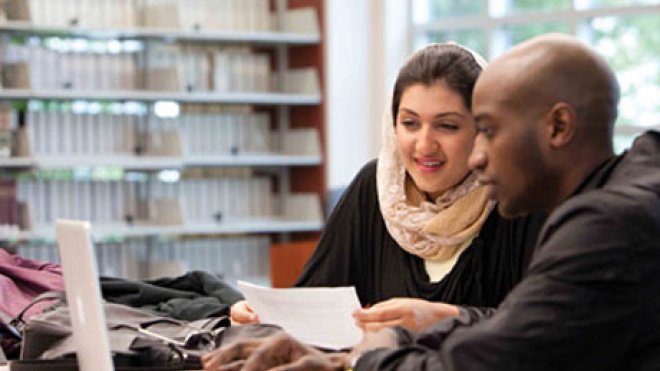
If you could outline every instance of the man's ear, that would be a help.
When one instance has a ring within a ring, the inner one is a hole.
[[[567,145],[573,140],[576,130],[576,120],[577,116],[574,108],[570,105],[566,103],[561,102],[556,104],[548,111],[547,116],[546,126],[548,138],[548,142],[552,148],[559,148]]]

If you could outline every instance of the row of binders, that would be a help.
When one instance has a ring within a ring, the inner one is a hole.
[[[120,90],[147,90],[181,92],[269,92],[274,90],[274,75],[271,70],[270,55],[263,53],[256,53],[246,47],[226,47],[183,45],[159,45],[145,55],[117,47],[118,53],[102,53],[112,47],[97,48],[95,44],[72,46],[68,44],[77,45],[72,40],[55,42],[49,39],[34,38],[22,43],[12,43],[6,46],[3,69],[3,86],[10,88],[33,89]],[[139,43],[132,51],[141,47]]]
[[[100,276],[107,276],[131,278],[152,278],[178,275],[189,270],[202,270],[222,275],[227,281],[235,283],[235,279],[255,278],[259,281],[268,279],[270,238],[267,234],[259,236],[229,236],[221,238],[160,241],[148,247],[140,240],[126,240],[121,243],[96,243],[96,257]],[[17,252],[21,256],[32,259],[55,262],[59,261],[57,248],[54,244],[42,243],[20,246]]]
[[[7,158],[16,153],[17,148],[16,147],[16,129],[18,125],[17,118],[17,112],[5,104],[0,106],[0,158]]]
[[[137,223],[149,223],[159,225],[164,214],[180,211],[181,216],[176,216],[181,224],[210,224],[253,219],[268,219],[274,216],[275,197],[272,190],[272,180],[268,177],[258,176],[217,179],[184,179],[178,183],[113,181],[22,179],[16,182],[16,197],[19,204],[27,205],[29,215],[28,228],[40,228],[53,225],[57,218],[88,220],[94,224],[109,227]],[[158,207],[171,208],[165,211]]]
[[[28,21],[35,25],[57,27],[110,28],[131,28],[143,26],[148,27],[186,30],[257,31],[269,31],[274,27],[269,0],[7,0],[6,17],[11,20]]]
[[[36,157],[100,156],[134,155],[173,156],[219,156],[249,154],[267,154],[273,152],[270,124],[270,118],[267,113],[253,112],[246,106],[236,106],[223,109],[182,112],[178,117],[159,117],[154,115],[144,116],[106,112],[88,113],[75,113],[70,111],[44,110],[28,110],[25,114],[25,131],[28,137],[27,148],[14,149],[14,153],[27,153]],[[15,123],[9,127],[17,127]],[[15,113],[9,116],[17,117]]]

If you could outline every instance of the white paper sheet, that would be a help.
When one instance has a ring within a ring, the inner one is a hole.
[[[329,349],[342,349],[351,347],[357,344],[362,338],[362,330],[355,325],[352,315],[353,311],[361,306],[354,287],[322,288],[302,288],[276,289],[258,286],[240,280],[237,284],[250,305],[258,315],[261,323],[278,325],[299,341],[312,345]]]

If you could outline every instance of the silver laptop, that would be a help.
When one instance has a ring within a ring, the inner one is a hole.
[[[98,277],[98,273],[90,230],[90,223],[85,221],[56,220],[56,228],[58,247],[64,279],[67,300],[71,318],[79,368],[82,371],[113,371],[113,366]]]

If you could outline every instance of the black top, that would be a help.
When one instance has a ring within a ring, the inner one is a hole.
[[[460,317],[442,321],[429,330],[417,335],[402,329],[397,329],[402,347],[397,350],[377,350],[366,353],[359,361],[356,369],[373,370],[553,370],[623,370],[627,371],[660,370],[660,214],[660,132],[641,135],[627,154],[613,159],[596,170],[573,195],[550,215],[540,235],[538,245],[526,277],[489,318],[476,311],[464,310]]]
[[[316,249],[297,282],[296,286],[336,286],[355,285],[362,305],[373,304],[393,297],[410,297],[476,306],[497,306],[514,285],[520,280],[534,245],[536,237],[544,219],[538,215],[520,219],[506,220],[498,216],[495,210],[489,215],[479,235],[461,255],[452,270],[439,282],[431,284],[422,259],[403,250],[387,231],[379,206],[376,185],[376,161],[372,161],[363,167],[346,191],[330,217]]]

